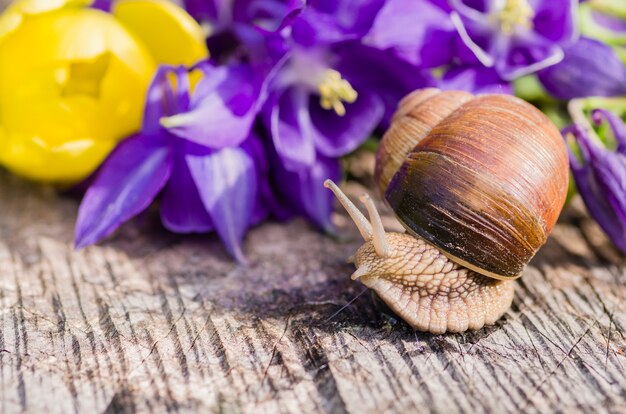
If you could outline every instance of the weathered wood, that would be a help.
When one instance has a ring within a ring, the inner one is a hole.
[[[302,221],[264,224],[249,234],[245,247],[252,264],[247,270],[234,266],[214,236],[176,236],[163,231],[154,212],[125,227],[110,241],[77,253],[70,247],[78,199],[31,184],[0,172],[0,412],[60,413],[127,412],[337,412],[369,413],[388,412],[626,412],[626,355],[625,326],[626,268],[624,260],[576,204],[570,209],[518,284],[513,307],[496,326],[467,334],[435,336],[413,332],[404,324],[379,313],[361,285],[348,280],[353,268],[344,261],[360,243],[357,232],[342,213],[335,217],[343,238],[337,242],[313,231]],[[386,227],[399,225],[386,215]],[[353,196],[364,189],[352,184]]]
[[[382,412],[547,412],[572,410],[626,412],[625,272],[624,261],[578,207],[571,208],[518,284],[513,307],[497,325],[473,333],[437,336],[412,332],[406,325],[384,316],[373,305],[363,286],[348,279],[353,268],[344,261],[360,243],[356,230],[341,212],[336,218],[343,239],[337,242],[316,232],[299,220],[283,225],[269,222],[251,231],[244,246],[252,264],[247,270],[233,265],[214,236],[179,236],[163,232],[153,211],[124,228],[106,243],[75,253],[70,245],[78,200],[0,173],[0,411],[4,413],[131,412]],[[353,195],[363,190],[353,183],[349,189]]]

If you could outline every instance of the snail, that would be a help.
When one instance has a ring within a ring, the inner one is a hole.
[[[356,268],[351,279],[358,279],[376,293],[392,311],[416,330],[438,333],[474,330],[496,322],[511,305],[514,294],[514,281],[546,240],[556,222],[565,201],[568,183],[568,162],[566,149],[559,131],[543,113],[523,100],[507,95],[475,95],[459,91],[446,91],[430,88],[413,92],[401,101],[376,153],[375,182],[407,233],[386,232],[372,198],[368,194],[361,197],[369,216],[369,221],[331,180],[325,182],[348,212],[365,241],[352,258]]]

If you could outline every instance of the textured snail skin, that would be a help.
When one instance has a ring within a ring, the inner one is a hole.
[[[514,293],[514,278],[518,277],[539,248],[544,244],[560,213],[567,192],[568,166],[567,152],[559,132],[540,111],[519,99],[503,95],[474,96],[467,93],[425,89],[413,93],[403,100],[377,152],[375,179],[386,200],[407,230],[405,234],[385,232],[377,210],[370,196],[361,197],[370,217],[369,221],[335,184],[327,180],[325,186],[331,189],[348,212],[365,240],[354,256],[356,270],[352,276],[374,290],[390,309],[415,329],[432,333],[459,332],[480,328],[499,319],[511,305]]]
[[[373,242],[367,242],[358,249],[354,257],[354,261],[362,283],[374,290],[390,309],[416,330],[425,331],[437,334],[479,329],[485,325],[493,324],[503,315],[510,306],[514,295],[514,281],[492,279],[474,272],[451,261],[436,248],[420,239],[407,234],[393,233],[386,233],[386,238],[389,248],[389,256],[382,258],[376,254]]]
[[[501,279],[518,277],[539,248],[544,244],[558,217],[566,197],[568,174],[567,153],[559,131],[538,109],[515,97],[503,95],[474,96],[461,92],[445,92],[430,89],[414,93],[403,100],[391,127],[384,137],[377,155],[377,163],[376,178],[385,194],[385,198],[407,230],[440,248],[451,259],[481,274]],[[404,159],[385,190],[389,173],[386,162]],[[401,145],[397,141],[410,142]]]

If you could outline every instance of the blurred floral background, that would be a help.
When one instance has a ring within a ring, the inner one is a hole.
[[[618,249],[626,253],[626,16],[626,2],[618,0],[192,0],[175,3],[165,0],[16,0],[0,15],[0,164],[15,174],[63,188],[74,186],[85,191],[76,222],[76,248],[97,242],[156,202],[165,228],[177,233],[217,233],[235,261],[246,263],[241,245],[247,229],[267,219],[284,220],[301,215],[322,231],[332,232],[332,194],[322,186],[325,179],[342,180],[342,158],[359,147],[373,152],[400,99],[416,88],[433,87],[483,93],[514,94],[538,106],[561,129],[570,150],[573,195],[576,187],[589,211]]]

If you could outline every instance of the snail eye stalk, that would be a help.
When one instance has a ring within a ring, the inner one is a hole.
[[[373,232],[372,225],[355,205],[349,199],[332,180],[326,180],[323,185],[332,191],[336,197],[349,214],[365,241],[370,241],[373,237]]]
[[[389,257],[389,247],[385,236],[385,232],[380,215],[372,199],[368,194],[364,194],[361,198],[361,200],[366,207],[368,212],[373,230],[373,235],[372,239],[376,253],[380,257]]]

